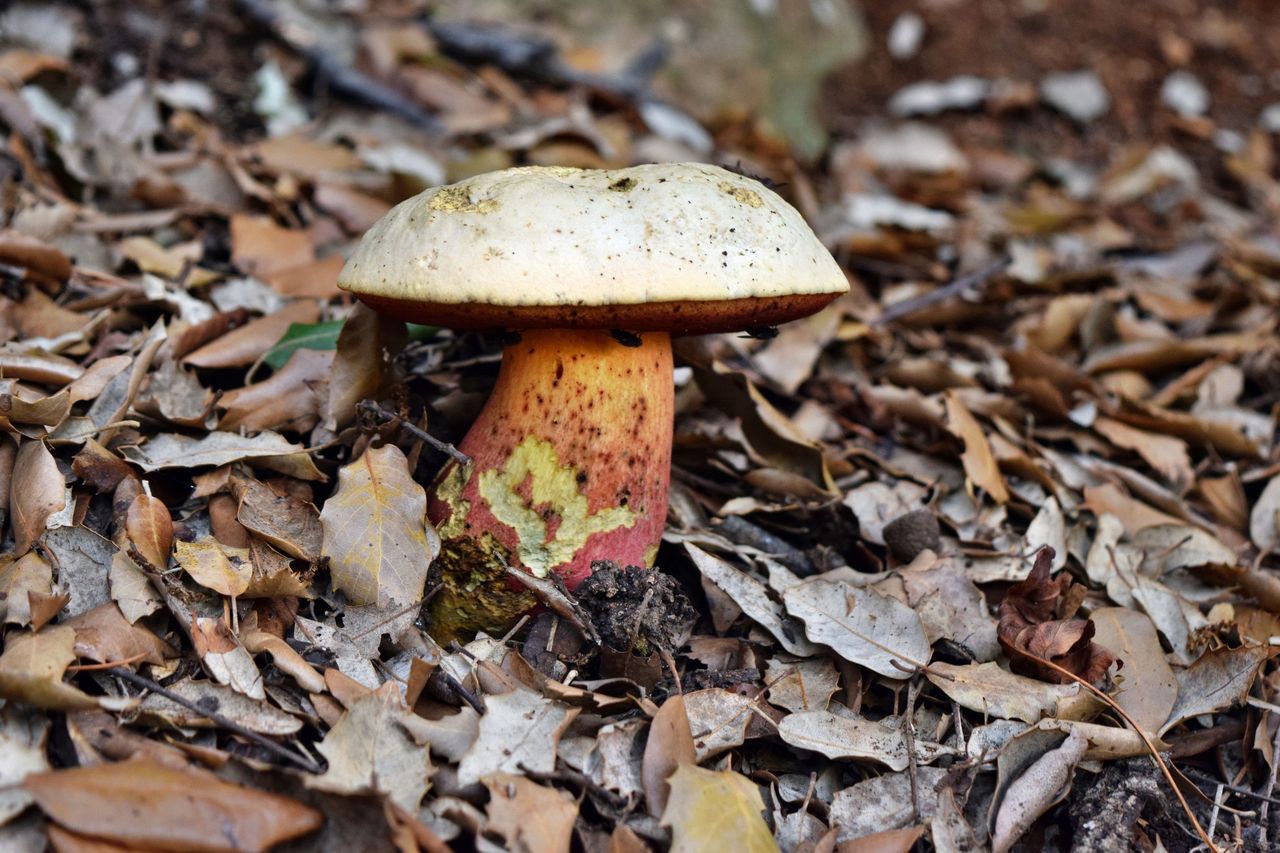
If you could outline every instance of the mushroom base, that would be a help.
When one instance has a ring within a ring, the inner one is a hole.
[[[603,331],[537,330],[524,333],[521,342],[506,350],[494,391],[459,448],[473,460],[470,466],[449,465],[442,473],[430,496],[427,512],[441,535],[440,588],[432,603],[433,633],[453,635],[476,629],[498,630],[528,609],[531,597],[506,575],[504,562],[543,578],[555,572],[570,590],[589,574],[594,560],[611,560],[622,565],[651,565],[666,521],[673,413],[672,356],[667,333],[645,333],[637,347],[625,346]]]

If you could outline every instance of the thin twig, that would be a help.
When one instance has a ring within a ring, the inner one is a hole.
[[[915,298],[896,303],[888,307],[876,318],[872,321],[872,326],[883,326],[916,312],[962,294],[971,288],[984,283],[1007,268],[1011,262],[1011,256],[1005,255],[989,265],[971,273],[958,277],[946,285]]]
[[[239,735],[265,749],[275,755],[292,763],[306,771],[318,775],[324,772],[323,768],[307,757],[296,753],[260,734],[249,729],[218,713],[202,707],[196,702],[192,701],[146,677],[123,668],[115,668],[107,671],[113,676],[168,699],[210,720],[220,727]]]
[[[468,465],[473,461],[453,445],[436,438],[421,428],[379,405],[371,400],[364,400],[356,405],[361,414],[375,416],[388,423],[393,423],[407,430],[417,438],[423,441],[435,449],[449,456],[461,465]]]
[[[1204,830],[1182,793],[1165,761],[1140,725],[1117,703],[1108,695],[1078,675],[1052,661],[1040,657],[1029,652],[1023,651],[1024,656],[1048,667],[1081,685],[1123,718],[1128,725],[1138,734],[1159,768],[1200,838],[1212,853],[1221,853],[1220,848],[1215,845],[1211,838]]]

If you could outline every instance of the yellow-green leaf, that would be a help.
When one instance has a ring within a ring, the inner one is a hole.
[[[662,825],[671,827],[673,836],[671,853],[703,853],[722,850],[727,839],[733,839],[733,846],[738,853],[765,853],[779,849],[762,815],[764,805],[757,786],[743,775],[732,771],[719,772],[702,769],[690,764],[682,764],[669,778],[670,796],[661,820]]]
[[[199,585],[223,595],[238,596],[246,590],[252,577],[252,565],[247,558],[247,551],[243,551],[233,559],[226,549],[210,537],[192,542],[178,541],[174,550],[174,559]]]
[[[338,488],[325,504],[320,516],[323,531],[322,554],[328,558],[334,588],[344,592],[352,604],[410,604],[421,599],[430,562],[440,550],[439,538],[425,520],[426,500],[425,490],[411,478],[406,457],[397,447],[391,445],[369,450],[339,472]]]

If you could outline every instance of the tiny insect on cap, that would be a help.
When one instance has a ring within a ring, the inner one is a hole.
[[[459,328],[589,328],[700,333],[770,326],[811,314],[848,290],[845,275],[796,210],[759,182],[705,163],[648,164],[619,170],[584,170],[556,167],[521,167],[479,175],[456,184],[428,190],[398,205],[369,231],[340,274],[339,284],[376,309],[414,321]]]

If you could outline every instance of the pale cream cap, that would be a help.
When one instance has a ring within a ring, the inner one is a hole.
[[[553,167],[514,168],[475,176],[453,185],[430,189],[396,206],[369,230],[339,276],[339,284],[373,306],[419,322],[458,327],[596,327],[685,332],[726,331],[754,325],[771,325],[811,313],[849,289],[845,275],[796,210],[759,182],[705,163],[643,165],[620,170],[583,170]]]

